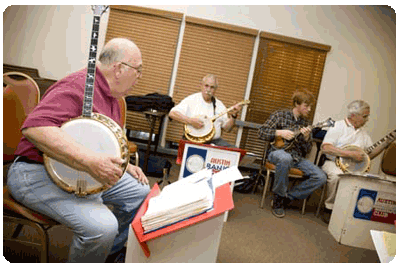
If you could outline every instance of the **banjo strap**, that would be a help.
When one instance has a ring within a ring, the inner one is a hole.
[[[211,100],[212,100],[213,105],[214,117],[216,114],[216,100],[214,96],[212,96]]]

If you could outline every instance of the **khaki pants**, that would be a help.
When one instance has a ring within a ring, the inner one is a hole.
[[[334,161],[326,160],[323,166],[322,165],[322,169],[327,175],[327,198],[325,202],[325,207],[328,209],[332,210],[334,205],[337,189],[339,181],[339,174],[343,174],[343,171],[336,165]]]

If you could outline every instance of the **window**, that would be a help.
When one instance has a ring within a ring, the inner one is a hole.
[[[134,41],[138,46],[142,52],[143,66],[143,72],[142,77],[139,82],[135,87],[135,95],[143,95],[156,92],[162,94],[168,94],[171,76],[176,50],[178,37],[183,14],[155,9],[132,6],[111,6],[106,37],[106,42],[113,38],[122,37],[128,38]],[[150,127],[143,113],[127,111],[126,127],[131,130],[150,132]]]
[[[292,104],[291,97],[295,90],[299,88],[306,88],[311,91],[317,101],[327,53],[330,49],[330,46],[264,32],[261,32],[257,58],[250,96],[251,103],[249,106],[246,117],[246,121],[263,124],[268,118],[272,112],[281,109],[292,109]],[[240,147],[261,156],[264,148],[264,141],[258,139],[257,130],[253,129],[244,129],[242,136]],[[309,117],[311,121],[314,116],[315,110],[314,106]]]
[[[186,22],[179,62],[177,75],[173,93],[173,99],[177,105],[184,98],[196,92],[200,92],[200,81],[205,75],[209,73],[217,75],[219,82],[219,86],[216,93],[216,97],[222,101],[227,108],[244,99],[248,76],[252,55],[255,38],[258,32],[257,30],[241,27],[190,17],[186,17]],[[166,140],[172,141],[176,142],[180,140],[183,134],[183,125],[175,121],[169,121],[166,136]],[[238,129],[234,128],[231,132],[223,135],[224,139],[233,144],[235,144]]]

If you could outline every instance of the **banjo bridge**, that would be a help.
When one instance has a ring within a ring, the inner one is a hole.
[[[87,183],[85,179],[78,178],[76,185],[76,189],[75,193],[77,196],[82,197],[87,195]]]

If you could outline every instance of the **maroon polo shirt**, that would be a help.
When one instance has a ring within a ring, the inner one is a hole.
[[[40,102],[28,116],[20,129],[34,127],[55,126],[59,127],[68,120],[82,115],[83,100],[87,69],[85,68],[66,77],[60,80],[50,87],[43,96]],[[118,100],[112,96],[108,82],[97,67],[96,72],[93,102],[93,112],[102,114],[109,117],[119,124],[121,116]],[[31,160],[43,163],[42,153],[30,142],[23,136],[16,150],[15,155],[25,156]]]

